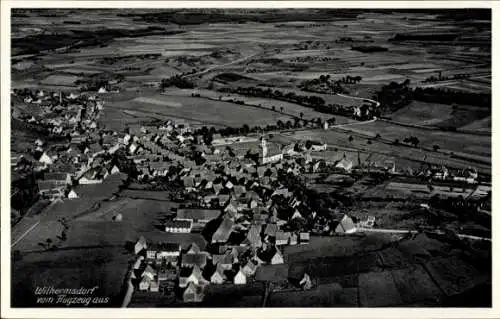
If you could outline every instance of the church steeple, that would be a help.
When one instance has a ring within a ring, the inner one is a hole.
[[[267,146],[267,142],[264,137],[263,139],[262,137],[261,142],[262,154],[263,158],[266,158],[267,156],[268,150]]]

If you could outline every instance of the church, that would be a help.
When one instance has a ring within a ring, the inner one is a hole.
[[[283,153],[278,145],[274,144],[268,144],[265,138],[261,138],[261,153],[260,160],[261,164],[265,164],[277,162],[281,161],[283,158]]]

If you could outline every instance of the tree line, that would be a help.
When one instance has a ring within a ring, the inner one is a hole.
[[[432,88],[434,87],[425,88],[417,87],[413,89],[409,87],[410,83],[410,79],[407,79],[401,83],[393,82],[384,86],[377,92],[375,94],[373,98],[379,101],[383,109],[387,111],[395,111],[410,104],[414,100],[431,103],[437,103],[451,105],[455,104],[460,105],[468,105],[484,107],[491,107],[491,95],[484,93],[478,93],[459,91],[442,88]]]

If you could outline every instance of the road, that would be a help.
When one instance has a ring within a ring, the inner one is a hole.
[[[222,67],[225,67],[243,62],[249,59],[256,57],[256,56],[262,54],[260,53],[256,53],[251,55],[243,57],[239,59],[223,64],[213,66],[198,72],[190,74],[184,75],[184,77],[186,77],[199,76],[210,72]]]
[[[368,101],[376,105],[377,107],[380,106],[380,103],[377,101],[370,99],[366,98],[362,98],[348,95],[337,93],[337,95],[348,98],[359,100]]]
[[[20,241],[35,228],[37,227],[40,222],[41,221],[38,221],[34,224],[26,231],[14,241],[11,245],[11,247],[13,247]]]

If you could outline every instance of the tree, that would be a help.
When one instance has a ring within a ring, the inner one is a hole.
[[[18,261],[22,260],[22,255],[20,251],[18,250],[14,250],[16,251],[13,251],[12,257],[13,261]]]
[[[276,107],[274,105],[271,107],[274,112],[276,109]]]
[[[46,242],[46,249],[50,249],[50,247],[53,241],[51,240],[53,239],[47,238],[45,244]]]
[[[352,142],[353,140],[353,136],[349,136],[348,140],[350,141],[348,142]]]
[[[307,149],[309,150],[312,146],[312,142],[313,141],[309,140],[307,141],[306,141],[305,145],[306,149]]]
[[[418,147],[417,146],[419,143],[420,142],[418,138],[414,137],[413,136],[412,143],[414,146],[414,147]]]
[[[284,108],[281,106],[280,108],[280,112],[283,113]]]
[[[303,111],[302,113],[301,111],[299,115],[301,119],[302,119],[304,115]]]
[[[381,136],[378,132],[375,137],[376,139],[380,139],[381,137]]]
[[[395,139],[393,143],[393,144],[398,145],[400,143],[399,139]]]
[[[435,150],[436,152],[440,149],[439,145],[435,144],[436,145],[433,145],[434,152]]]

